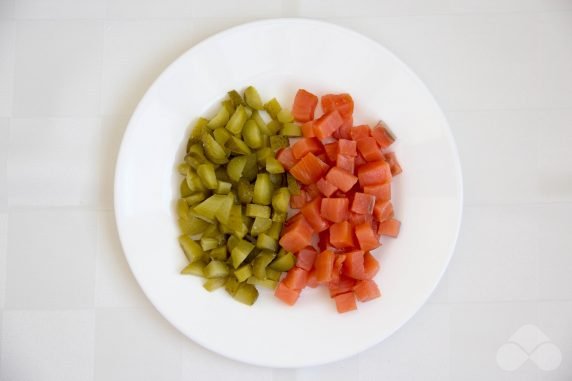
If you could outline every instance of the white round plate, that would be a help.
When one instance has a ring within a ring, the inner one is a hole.
[[[209,38],[186,52],[165,70],[146,93],[131,119],[123,140],[117,164],[115,183],[115,211],[121,243],[132,271],[148,298],[166,319],[192,340],[215,352],[233,359],[262,366],[299,367],[321,364],[349,357],[382,341],[404,324],[426,301],[441,277],[452,255],[459,227],[462,208],[462,187],[460,167],[454,143],[444,115],[426,87],[397,57],[377,43],[355,32],[328,23],[298,19],[279,19],[251,23],[233,28]],[[289,307],[275,298],[270,290],[261,290],[257,303],[252,308],[235,302],[222,289],[209,294],[201,287],[201,279],[178,274],[186,262],[177,241],[178,232],[174,208],[180,178],[175,169],[182,159],[190,124],[202,115],[209,115],[230,89],[241,90],[252,83],[266,100],[276,96],[283,105],[291,105],[296,89],[303,88],[317,94],[349,92],[356,102],[354,124],[373,123],[382,118],[399,138],[393,147],[404,170],[392,185],[396,217],[403,222],[399,239],[382,239],[383,246],[374,253],[381,260],[381,269],[376,279],[384,297],[360,305],[358,311],[338,315],[325,287],[305,290],[295,306]]]

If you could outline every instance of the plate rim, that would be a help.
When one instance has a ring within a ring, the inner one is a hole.
[[[131,273],[137,282],[138,286],[152,306],[169,324],[177,329],[181,334],[209,351],[233,360],[252,365],[276,369],[283,369],[302,368],[328,364],[355,356],[381,343],[394,334],[413,318],[427,302],[441,281],[450,264],[451,259],[455,251],[462,223],[464,200],[464,192],[462,170],[458,149],[445,113],[432,92],[416,73],[391,50],[376,40],[347,27],[326,21],[309,18],[298,18],[287,17],[283,18],[268,18],[239,24],[210,35],[187,49],[170,62],[152,82],[134,108],[123,133],[117,155],[114,172],[113,199],[113,210],[116,227],[122,251]],[[444,134],[451,149],[454,171],[456,175],[456,185],[458,190],[456,207],[458,211],[456,218],[456,228],[446,260],[431,289],[427,292],[426,297],[419,301],[411,313],[397,325],[376,340],[361,347],[351,354],[344,354],[318,361],[309,361],[302,364],[286,364],[282,366],[263,361],[255,361],[212,349],[209,344],[189,334],[177,324],[171,320],[168,316],[148,294],[135,271],[125,247],[120,218],[117,212],[119,208],[119,179],[124,165],[126,148],[129,135],[133,133],[136,121],[154,90],[162,80],[181,59],[197,50],[202,46],[225,35],[234,33],[239,30],[271,24],[299,24],[299,23],[337,29],[376,46],[386,52],[404,68],[415,82],[425,90],[443,118],[444,124]]]

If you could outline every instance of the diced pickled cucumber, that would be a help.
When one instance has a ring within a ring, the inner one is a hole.
[[[222,106],[223,107],[220,107],[216,115],[208,122],[207,126],[212,129],[223,127],[225,126],[229,119],[230,115],[230,114],[226,107]]]
[[[203,255],[203,251],[200,245],[193,240],[190,236],[186,235],[181,235],[179,238],[179,242],[182,248],[185,255],[190,263],[200,260],[201,256]]]
[[[261,205],[255,204],[247,204],[245,214],[250,217],[255,217],[270,218],[271,216],[271,208],[268,206]]]
[[[276,135],[274,136],[270,136],[270,146],[273,150],[277,150],[281,148],[284,148],[289,146],[289,138],[286,136],[280,135]]]
[[[250,120],[246,122],[246,123],[242,132],[242,136],[245,142],[249,147],[253,149],[257,149],[261,147],[263,142],[262,141],[262,135],[259,127],[254,120]]]
[[[266,166],[266,162],[268,158],[274,158],[274,151],[269,147],[265,147],[256,151],[256,155],[258,163],[261,166]]]
[[[225,284],[225,290],[233,297],[241,283],[233,276],[229,276],[226,283]]]
[[[282,222],[277,222],[273,221],[271,226],[265,233],[270,237],[276,240],[280,239],[280,234],[282,230],[283,224]]]
[[[266,269],[269,264],[273,261],[275,257],[275,253],[271,251],[263,251],[253,260],[253,273],[257,278],[262,279],[266,279]]]
[[[284,123],[290,123],[294,121],[294,119],[289,109],[281,109],[277,114],[276,118],[279,122]]]
[[[290,270],[295,264],[296,260],[295,256],[292,253],[288,252],[285,254],[277,257],[269,266],[271,269],[282,272]]]
[[[205,263],[201,262],[202,261],[199,261],[188,264],[184,269],[181,270],[181,274],[188,275],[194,275],[202,277],[204,277],[204,273]]]
[[[221,278],[229,276],[229,269],[226,263],[221,261],[213,260],[210,263],[204,267],[204,276],[207,278]]]
[[[280,134],[285,136],[292,137],[299,137],[302,135],[300,126],[296,124],[292,123],[284,123],[283,126],[280,131]]]
[[[201,117],[195,122],[194,126],[191,130],[191,132],[189,138],[187,142],[187,146],[186,151],[188,152],[191,145],[195,143],[200,142],[203,134],[205,133],[209,120]]]
[[[274,192],[272,199],[272,206],[276,212],[287,213],[290,199],[290,193],[287,188],[283,187]]]
[[[206,198],[206,194],[203,192],[195,192],[197,193],[193,193],[188,196],[184,198],[185,201],[189,207],[192,207],[204,200]]]
[[[272,280],[277,281],[279,280],[282,273],[282,272],[274,270],[268,267],[266,269],[266,278]]]
[[[272,195],[272,188],[273,190],[272,184],[267,173],[260,173],[257,177],[254,187],[253,198],[254,203],[264,205],[268,205],[271,203]]]
[[[227,129],[220,127],[222,128],[218,128],[213,131],[213,136],[216,142],[222,147],[224,147],[232,135],[230,133]]]
[[[278,246],[278,244],[277,240],[276,240],[264,233],[258,234],[258,238],[256,242],[256,247],[260,249],[273,251],[277,250]]]
[[[276,159],[273,157],[268,157],[266,161],[266,171],[271,174],[280,174],[285,172],[284,168],[280,162]]]
[[[256,217],[253,224],[251,228],[251,235],[256,236],[261,233],[265,232],[270,229],[272,225],[272,221],[268,218],[258,217]]]
[[[245,103],[241,95],[235,90],[232,90],[227,93],[230,99],[234,105],[236,107],[240,105],[245,105]]]
[[[232,136],[227,142],[226,147],[232,152],[236,154],[242,155],[246,155],[251,153],[251,149],[249,147],[245,142],[234,136]]]
[[[252,268],[250,264],[247,264],[240,267],[234,271],[234,275],[237,279],[239,282],[243,282],[247,280],[251,275],[252,277]]]
[[[264,109],[270,114],[273,119],[277,119],[279,113],[282,109],[280,104],[275,97],[270,100],[264,105]]]
[[[233,295],[234,299],[244,304],[249,305],[253,305],[256,301],[258,297],[259,293],[255,286],[246,283],[242,283]]]
[[[184,219],[188,219],[189,217],[189,208],[187,202],[183,199],[179,199],[177,200],[176,209],[178,217]]]
[[[215,260],[224,261],[228,258],[227,250],[227,246],[220,246],[222,247],[215,248],[210,251],[209,254],[210,257]]]
[[[245,282],[250,285],[253,285],[260,286],[273,290],[277,287],[278,282],[274,280],[268,279],[259,279],[256,277],[252,276]]]
[[[212,163],[219,164],[223,164],[228,163],[227,154],[223,147],[209,134],[205,134],[202,139],[204,151],[206,156]]]
[[[300,187],[298,183],[295,178],[288,173],[287,175],[287,179],[288,189],[291,195],[299,195],[300,193]]]
[[[231,253],[232,264],[235,269],[244,261],[248,255],[254,248],[255,246],[248,241],[240,240],[232,250]]]
[[[208,279],[204,282],[203,286],[207,291],[211,292],[217,289],[222,287],[226,284],[227,280],[227,278],[211,278],[213,279]]]
[[[216,238],[212,238],[206,237],[203,236],[200,241],[200,244],[203,251],[209,251],[219,246],[219,242]]]
[[[226,129],[233,134],[236,135],[240,134],[247,119],[247,114],[245,108],[241,105],[239,105],[234,112],[226,124]]]
[[[252,201],[253,191],[253,185],[249,183],[246,179],[240,179],[237,186],[237,190],[239,202],[243,204],[247,204],[251,202]]]
[[[263,104],[260,96],[258,92],[253,86],[249,86],[244,92],[244,97],[247,104],[252,108],[256,110],[262,110],[263,108]]]
[[[197,169],[197,173],[201,180],[204,186],[208,189],[215,189],[218,187],[218,183],[213,165],[209,163],[199,165]]]

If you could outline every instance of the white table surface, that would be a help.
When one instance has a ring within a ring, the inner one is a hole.
[[[55,380],[275,380],[572,380],[572,0],[409,0],[405,1],[171,0],[0,0],[0,380]],[[112,177],[117,149],[128,117],[150,83],[173,59],[208,35],[243,22],[283,16],[321,18],[356,30],[378,41],[396,53],[428,84],[446,113],[458,145],[464,175],[465,205],[462,228],[454,257],[438,289],[417,315],[388,340],[353,358],[326,366],[296,370],[275,370],[244,365],[209,352],[178,333],[146,301],[128,269],[117,239],[112,207]],[[563,358],[556,370],[543,371],[530,359],[515,371],[502,370],[497,361],[497,351],[520,327],[531,323],[546,335]]]

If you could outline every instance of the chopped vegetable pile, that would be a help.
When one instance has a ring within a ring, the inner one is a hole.
[[[302,89],[296,93],[292,113],[296,121],[305,123],[300,127],[304,136],[289,147],[282,148],[277,155],[278,160],[294,179],[302,185],[300,189],[291,188],[290,207],[301,211],[286,221],[279,243],[281,247],[296,255],[296,264],[279,283],[275,291],[275,296],[290,305],[295,304],[304,286],[327,285],[331,297],[335,300],[337,310],[341,313],[357,309],[356,299],[363,302],[382,296],[373,278],[379,270],[379,264],[371,251],[381,246],[380,235],[397,237],[401,223],[393,217],[393,207],[391,201],[391,179],[402,171],[394,153],[386,150],[396,140],[384,123],[380,122],[372,129],[366,125],[353,126],[354,101],[349,94],[330,94],[322,97],[321,104],[324,114],[315,119],[318,97]],[[317,234],[317,246],[313,244]]]
[[[179,242],[189,263],[181,272],[206,278],[204,288],[210,291],[223,287],[237,301],[251,306],[258,298],[257,285],[273,289],[276,297],[293,306],[305,286],[315,287],[322,284],[327,286],[339,313],[356,309],[356,298],[363,302],[379,297],[381,293],[373,279],[379,268],[378,262],[370,251],[380,246],[379,235],[397,237],[401,223],[394,219],[391,201],[391,179],[402,171],[394,153],[386,150],[396,140],[384,123],[380,122],[371,130],[368,125],[353,126],[353,99],[347,94],[331,94],[321,97],[322,116],[315,118],[318,97],[302,89],[297,92],[291,112],[281,106],[275,98],[264,104],[257,90],[251,86],[241,95],[236,91],[230,91],[217,112],[211,119],[199,118],[188,140],[184,162],[177,167],[183,177],[177,207],[178,223],[182,233]],[[289,208],[300,211],[287,219]],[[289,139],[302,136],[295,141]]]

